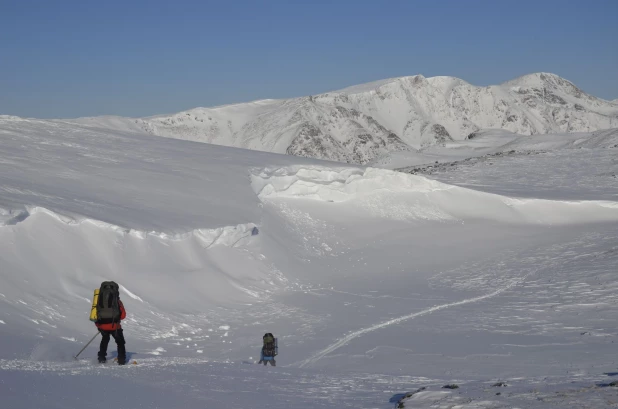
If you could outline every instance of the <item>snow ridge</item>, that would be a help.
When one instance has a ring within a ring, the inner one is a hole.
[[[407,175],[403,173],[375,168],[323,168],[316,166],[313,167],[297,167],[266,169],[257,174],[252,174],[252,187],[260,198],[277,197],[297,198],[301,197],[330,202],[342,202],[350,199],[384,190],[397,191],[412,191],[424,193],[440,190],[448,190],[456,187],[418,176]]]
[[[36,206],[25,206],[25,209],[19,210],[7,210],[0,208],[0,228],[15,225],[24,221],[31,217],[42,214],[49,216],[58,221],[68,225],[78,226],[85,224],[90,224],[98,227],[102,229],[108,229],[116,232],[122,235],[127,235],[142,239],[149,237],[155,237],[166,240],[177,241],[182,241],[192,237],[197,238],[202,247],[206,249],[217,245],[221,245],[233,247],[242,240],[258,233],[258,229],[256,225],[252,223],[241,224],[234,226],[227,226],[209,229],[200,228],[183,233],[169,233],[153,231],[145,231],[128,228],[89,218],[63,215],[45,208]]]
[[[304,166],[266,168],[259,171],[254,170],[251,176],[252,188],[261,200],[293,200],[302,199],[328,203],[347,202],[360,211],[391,220],[423,221],[454,221],[486,219],[509,223],[554,224],[567,224],[585,221],[618,220],[618,202],[598,200],[588,201],[566,201],[529,198],[517,198],[482,192],[447,184],[420,176],[378,168],[367,168]]]

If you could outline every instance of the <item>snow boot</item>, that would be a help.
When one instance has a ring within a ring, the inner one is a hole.
[[[123,337],[121,341],[122,342],[117,345],[117,349],[118,357],[117,355],[118,364],[123,366],[126,362],[126,348],[124,343],[124,339]]]
[[[102,364],[105,363],[106,363],[106,352],[102,351],[99,351],[98,356],[98,362]]]

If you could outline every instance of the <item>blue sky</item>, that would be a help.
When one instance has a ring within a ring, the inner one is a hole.
[[[477,85],[495,84],[531,72],[553,72],[573,82],[585,91],[605,99],[618,99],[618,0],[556,0],[357,1],[168,1],[18,1],[0,0],[0,113],[45,118],[111,114],[129,116],[140,116],[174,112],[199,106],[210,106],[268,98],[282,98],[314,94],[379,79],[416,74],[456,76]]]

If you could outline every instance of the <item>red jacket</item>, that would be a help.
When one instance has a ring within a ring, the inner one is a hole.
[[[95,326],[96,325],[98,329],[105,331],[114,331],[121,328],[121,324],[119,321],[118,323],[100,324],[95,322]],[[120,319],[121,320],[125,319],[126,317],[126,312],[124,307],[122,301],[118,300],[121,314]]]

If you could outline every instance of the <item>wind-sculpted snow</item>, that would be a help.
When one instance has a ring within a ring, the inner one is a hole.
[[[616,284],[618,215],[612,133],[544,136],[538,139],[551,154],[536,153],[521,135],[482,133],[451,150],[417,153],[442,172],[458,171],[443,159],[490,154],[486,168],[470,164],[470,188],[460,179],[436,181],[422,176],[144,135],[137,125],[124,131],[103,129],[108,118],[87,124],[0,117],[0,393],[4,406],[17,409],[56,406],[68,409],[109,407],[111,399],[93,399],[93,384],[127,407],[252,408],[391,408],[399,403],[415,407],[449,406],[467,408],[528,407],[537,409],[613,405],[618,303]],[[130,365],[121,368],[114,364],[115,346],[110,342],[107,365],[96,365],[97,337],[76,361],[72,358],[97,332],[89,318],[93,292],[105,279],[117,281],[127,313],[123,326]],[[280,349],[276,367],[255,366],[266,331],[277,335]],[[523,161],[496,154],[497,143],[532,149]],[[365,116],[350,110],[341,113],[382,130]],[[253,106],[264,115],[273,101]],[[463,387],[451,392],[441,386],[455,383]],[[281,145],[293,135],[293,128],[279,139]],[[122,120],[113,120],[116,130],[123,127]],[[494,390],[497,380],[507,384]],[[556,191],[543,195],[545,186]],[[240,106],[221,109],[243,111]]]
[[[43,208],[36,207],[26,210],[27,216],[17,223],[0,225],[0,240],[5,244],[2,251],[4,266],[0,275],[0,286],[6,291],[4,299],[16,302],[20,297],[15,295],[28,292],[28,285],[12,281],[15,268],[19,269],[21,277],[34,279],[42,271],[46,271],[45,279],[51,286],[48,291],[60,284],[64,288],[59,294],[68,292],[73,296],[87,300],[91,291],[83,291],[82,284],[91,283],[93,276],[101,279],[108,277],[116,279],[125,285],[121,287],[130,298],[160,307],[167,302],[162,299],[156,302],[152,299],[160,296],[160,290],[144,293],[144,284],[132,265],[147,264],[155,286],[158,278],[156,271],[166,275],[174,272],[195,283],[208,282],[206,287],[196,286],[195,296],[201,293],[209,300],[229,301],[235,299],[256,298],[257,292],[249,290],[247,278],[259,287],[259,281],[268,277],[268,273],[255,266],[249,275],[242,266],[253,258],[247,254],[238,255],[233,261],[217,260],[223,254],[233,254],[251,243],[251,239],[259,235],[258,227],[253,223],[209,229],[197,229],[189,232],[176,234],[129,229],[96,220],[84,218],[78,219],[58,214]],[[56,257],[71,257],[72,253],[79,255],[78,260],[72,264],[59,264],[54,261]],[[41,317],[54,317],[52,310],[34,310]],[[30,299],[30,305],[45,305],[45,301],[35,298]],[[8,268],[12,261],[25,257],[18,267]],[[57,316],[61,325],[71,324],[63,319],[60,307]],[[179,284],[170,282],[165,284],[168,291]],[[105,260],[116,260],[112,269]],[[141,288],[139,292],[129,291],[128,288]],[[28,253],[36,254],[36,257],[27,257]],[[19,243],[28,243],[22,247]],[[167,282],[169,277],[162,280]]]
[[[107,130],[59,121],[8,118],[3,116],[0,120],[0,194],[0,222],[13,223],[25,216],[26,207],[41,207],[76,220],[85,219],[97,220],[126,229],[144,232],[153,231],[171,235],[202,229],[208,229],[260,222],[259,201],[247,183],[248,168],[272,163],[284,166],[297,163],[303,159],[174,140],[141,134]]]
[[[446,184],[420,176],[382,169],[368,168],[296,167],[266,169],[252,173],[252,187],[262,200],[285,199],[309,199],[321,202],[334,203],[348,202],[375,216],[396,220],[442,220],[459,221],[484,219],[510,223],[566,224],[607,220],[618,221],[618,202],[608,201],[559,201],[512,198],[468,189]]]
[[[210,229],[196,229],[186,233],[182,233],[172,234],[163,232],[149,231],[143,231],[130,229],[93,219],[65,216],[41,207],[29,207],[25,210],[9,211],[0,208],[0,214],[5,220],[0,219],[0,227],[15,225],[39,213],[43,213],[62,223],[73,226],[79,226],[85,224],[89,224],[102,229],[107,229],[115,232],[122,236],[127,235],[141,239],[149,237],[155,237],[166,240],[175,241],[180,241],[192,238],[196,238],[202,247],[207,248],[218,245],[231,246],[235,246],[244,239],[259,234],[259,229],[255,224],[251,223],[234,226],[227,226]]]
[[[409,192],[426,193],[441,190],[447,190],[454,187],[422,177],[416,177],[397,172],[373,168],[299,167],[289,168],[267,169],[262,172],[252,175],[252,185],[257,194],[263,198],[273,197],[286,198],[307,198],[330,202],[341,202],[363,196],[384,192]]]

